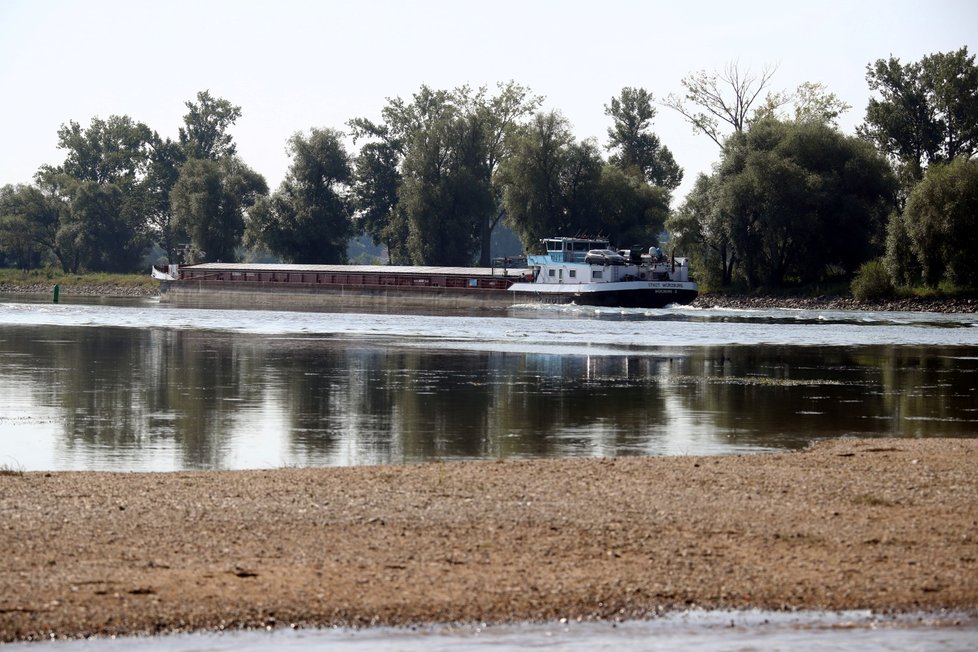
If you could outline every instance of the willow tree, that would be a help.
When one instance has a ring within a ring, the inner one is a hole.
[[[682,243],[691,245],[714,283],[730,284],[737,275],[749,286],[781,287],[788,284],[818,281],[834,274],[852,274],[861,264],[882,252],[886,219],[894,205],[896,182],[885,160],[864,140],[847,136],[820,122],[766,120],[754,124],[749,131],[732,136],[727,143],[721,164],[711,177],[700,179],[690,196],[668,225]]]
[[[519,236],[525,247],[531,247],[541,239],[559,234],[577,232],[569,221],[571,216],[567,206],[568,184],[573,178],[580,182],[587,157],[578,155],[577,176],[570,173],[572,152],[575,142],[568,121],[558,111],[537,114],[521,131],[514,144],[512,155],[504,162],[501,172],[507,223]]]
[[[249,212],[247,228],[249,243],[263,245],[290,263],[346,263],[346,245],[352,233],[352,207],[347,195],[353,172],[340,132],[329,129],[312,129],[308,136],[298,132],[288,140],[288,151],[293,159],[286,177],[270,198],[261,198]]]
[[[6,185],[0,189],[0,264],[26,269],[38,267],[55,259],[65,273],[71,271],[73,261],[70,255],[72,250],[64,251],[58,246],[57,235],[62,217],[67,208],[64,202],[36,185]]]
[[[107,119],[93,118],[87,128],[72,120],[58,130],[58,147],[66,152],[64,161],[58,166],[43,165],[36,176],[39,186],[59,200],[66,210],[59,212],[54,251],[72,272],[83,268],[94,271],[133,271],[138,269],[150,242],[146,215],[149,209],[147,182],[153,153],[160,143],[159,137],[144,124],[126,116],[113,115]]]
[[[978,288],[978,258],[974,255],[978,248],[978,161],[961,156],[946,164],[931,164],[923,179],[909,195],[904,212],[892,220],[887,254],[889,270],[898,281],[910,285],[921,283],[934,287],[946,282],[954,286]]]
[[[722,206],[720,194],[723,190],[720,174],[706,175],[701,173],[682,203],[666,222],[665,227],[672,236],[674,246],[691,258],[702,289],[717,289],[732,285],[735,270],[740,261],[732,236],[733,223]]]
[[[196,262],[216,261],[229,262],[235,260],[245,230],[245,212],[269,191],[264,178],[235,157],[226,157],[218,161],[206,159],[190,159],[183,165],[178,179],[171,192],[170,199],[176,225],[191,237],[191,258]]]
[[[508,156],[514,131],[541,101],[525,88],[511,82],[499,85],[497,94],[491,95],[486,88],[459,87],[451,91],[437,90],[424,86],[408,100],[391,98],[381,112],[381,123],[358,117],[348,123],[355,142],[363,143],[354,161],[353,195],[357,213],[356,224],[378,244],[386,243],[392,262],[432,264],[436,261],[466,264],[475,259],[488,266],[492,232],[501,217],[501,187],[495,182],[500,164]]]

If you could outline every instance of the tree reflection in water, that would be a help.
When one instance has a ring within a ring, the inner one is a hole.
[[[802,347],[764,345],[680,348],[672,351],[613,355],[564,354],[446,350],[344,337],[269,336],[188,330],[7,326],[0,341],[0,438],[6,455],[30,469],[193,469],[407,463],[435,460],[651,454],[716,454],[799,448],[814,439],[846,435],[929,436],[978,436],[978,417],[973,398],[978,387],[978,361],[969,348],[900,346]]]

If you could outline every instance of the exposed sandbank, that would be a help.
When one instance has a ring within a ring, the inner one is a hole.
[[[500,622],[560,618],[641,618],[692,605],[708,608],[935,610],[978,610],[978,440],[877,439],[828,441],[804,452],[739,456],[511,461],[346,468],[164,473],[4,473],[0,482],[0,640],[166,632],[236,627],[401,624],[464,621]]]

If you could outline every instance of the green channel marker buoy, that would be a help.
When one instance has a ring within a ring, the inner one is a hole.
[[[53,300],[54,304],[59,302],[59,297],[60,287],[57,283],[53,289]]]

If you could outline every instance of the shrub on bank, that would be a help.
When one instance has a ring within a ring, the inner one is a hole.
[[[876,300],[893,298],[895,294],[895,288],[887,268],[881,260],[872,260],[862,265],[857,272],[851,284],[851,292],[856,299],[863,300]]]

